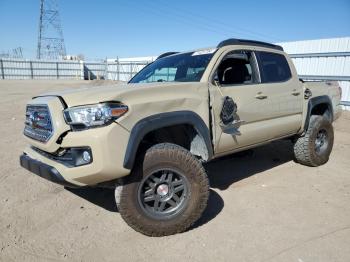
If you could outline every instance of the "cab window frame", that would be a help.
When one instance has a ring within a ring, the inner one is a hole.
[[[148,64],[132,77],[128,82],[128,84],[149,83],[163,82],[167,82],[168,81],[154,81],[144,82],[142,81],[146,81],[155,75],[155,70],[153,70],[153,73],[148,77],[142,80],[137,81],[136,79],[139,77],[148,70],[152,70],[152,67],[151,69],[149,68],[155,65],[155,63],[156,63],[169,58],[177,56],[183,56],[188,55],[189,57],[200,56],[209,56],[208,62],[207,60],[203,65],[203,69],[200,67],[202,71],[200,77],[191,79],[187,79],[188,70],[189,68],[194,69],[197,67],[187,67],[186,70],[186,77],[182,77],[188,81],[179,80],[183,78],[178,78],[179,73],[185,73],[181,71],[181,67],[178,67],[175,74],[175,79],[168,82],[187,82],[190,83],[201,82],[204,74],[205,72],[208,68],[208,66],[211,61],[217,50],[216,48],[213,52],[206,53],[200,54],[195,54],[199,51],[192,51],[174,54],[157,59],[151,63]],[[165,70],[166,67],[161,68]],[[185,59],[188,57],[184,57]],[[173,68],[175,67],[171,67],[169,68]]]
[[[283,83],[287,82],[291,80],[293,76],[292,68],[290,66],[289,62],[287,58],[283,53],[268,51],[262,51],[258,50],[260,51],[255,51],[260,75],[261,84],[270,84]],[[264,81],[264,76],[265,78],[263,64],[261,56],[260,56],[262,53],[276,55],[281,57],[285,60],[285,64],[288,68],[289,73],[289,77],[282,80],[276,81]]]
[[[231,49],[224,52],[222,53],[215,64],[214,68],[211,73],[210,82],[211,83],[215,85],[215,79],[217,76],[217,72],[220,65],[225,58],[226,57],[232,53],[247,52],[251,53],[252,58],[251,56],[252,61],[251,65],[252,73],[251,75],[253,79],[253,75],[255,76],[256,80],[255,82],[249,83],[228,84],[223,84],[219,83],[219,88],[226,87],[245,86],[256,85],[261,84],[261,76],[257,57],[255,53],[256,52],[255,50],[247,49]]]

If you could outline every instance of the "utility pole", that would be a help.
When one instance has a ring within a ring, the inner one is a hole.
[[[37,59],[61,59],[66,56],[66,52],[63,35],[60,18],[58,7],[57,0],[40,0],[40,9],[39,30],[37,50]]]

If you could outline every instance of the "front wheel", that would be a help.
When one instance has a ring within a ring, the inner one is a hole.
[[[200,217],[206,206],[209,194],[209,185],[206,173],[200,161],[184,148],[173,144],[163,143],[154,146],[147,150],[143,160],[134,168],[122,187],[117,189],[120,193],[120,197],[117,201],[120,214],[127,224],[140,233],[151,236],[164,236],[182,232],[189,228]]]
[[[310,118],[309,126],[304,136],[298,138],[294,145],[294,154],[297,161],[302,164],[309,166],[319,166],[325,164],[328,160],[333,147],[334,138],[334,134],[332,125],[330,121],[326,117],[317,115],[312,115]]]

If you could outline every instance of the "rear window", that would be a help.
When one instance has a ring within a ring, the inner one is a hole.
[[[291,77],[291,73],[289,65],[284,55],[274,53],[264,52],[257,52],[258,59],[259,63],[259,68],[261,76],[261,79],[262,83],[284,82],[285,81],[289,80]]]

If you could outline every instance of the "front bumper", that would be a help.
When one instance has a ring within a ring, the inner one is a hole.
[[[65,180],[59,172],[53,167],[41,162],[31,158],[25,154],[20,155],[20,164],[22,167],[39,176],[55,183],[68,187],[75,187],[77,186]]]
[[[93,158],[93,161],[89,164],[78,166],[70,166],[47,156],[46,154],[41,153],[29,145],[24,151],[25,155],[33,159],[55,169],[63,178],[63,179],[71,184],[78,186],[90,186],[109,181],[128,175],[131,171],[123,167],[123,163],[127,145],[130,133],[117,123],[113,123],[108,126],[81,131],[72,132],[68,132],[60,144],[60,148],[69,148],[90,147]],[[45,151],[45,148],[38,148]]]

